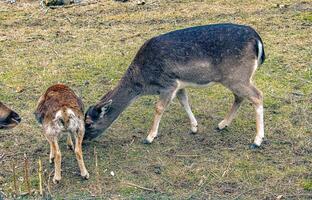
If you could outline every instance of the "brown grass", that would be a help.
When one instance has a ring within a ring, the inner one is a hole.
[[[19,112],[23,118],[21,124],[13,130],[0,132],[0,197],[13,198],[14,188],[12,165],[17,160],[17,182],[22,192],[26,190],[23,185],[23,154],[28,153],[32,188],[38,188],[37,167],[38,158],[42,159],[45,196],[49,197],[47,188],[49,175],[54,168],[48,164],[48,145],[32,114],[39,96],[51,85],[58,82],[66,83],[81,94],[86,106],[95,102],[106,92],[115,85],[126,69],[138,49],[148,38],[168,31],[191,26],[223,22],[249,24],[257,30],[264,40],[267,59],[265,63],[256,73],[255,82],[265,95],[265,129],[267,138],[262,149],[254,151],[249,150],[248,146],[255,134],[254,112],[249,103],[245,103],[228,131],[218,132],[213,129],[224,116],[232,100],[231,93],[220,86],[203,89],[190,89],[189,93],[194,113],[200,125],[200,133],[196,135],[188,135],[189,125],[187,116],[176,101],[171,104],[160,125],[160,135],[151,146],[147,146],[142,144],[152,120],[155,97],[143,97],[133,104],[103,136],[83,147],[86,166],[90,172],[91,180],[85,181],[80,178],[74,156],[71,152],[64,152],[62,182],[58,185],[50,184],[51,195],[57,199],[89,199],[93,196],[99,199],[275,199],[280,195],[285,199],[312,199],[312,161],[311,157],[312,147],[312,92],[312,61],[311,18],[312,4],[307,1],[286,0],[282,1],[245,1],[237,0],[233,1],[147,0],[145,5],[139,7],[134,0],[127,3],[119,3],[112,0],[104,0],[91,5],[57,9],[43,9],[37,1],[21,1],[13,5],[0,1],[0,100],[5,102]],[[95,159],[93,150],[96,145],[98,164],[98,177],[94,168]],[[36,190],[32,195],[24,198],[35,199],[41,198]],[[65,141],[60,147],[65,150]],[[116,176],[110,175],[112,170]]]

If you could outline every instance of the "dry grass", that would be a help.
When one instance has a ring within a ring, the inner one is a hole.
[[[175,100],[165,114],[160,126],[161,136],[151,145],[147,146],[142,144],[152,120],[155,97],[144,97],[135,102],[102,137],[84,146],[84,154],[91,177],[89,181],[83,181],[78,174],[78,167],[73,154],[67,151],[64,144],[61,147],[64,156],[63,163],[63,179],[59,185],[50,184],[51,195],[57,199],[97,198],[126,199],[276,199],[280,194],[285,199],[312,199],[312,132],[312,64],[311,60],[312,50],[311,32],[312,28],[312,4],[307,1],[284,0],[262,1],[236,1],[146,0],[145,6],[137,6],[134,0],[127,3],[118,3],[111,0],[101,1],[95,4],[64,9],[42,9],[37,1],[21,1],[13,4],[0,3],[0,100],[5,102],[19,112],[23,118],[23,122],[13,130],[0,132],[0,195],[11,199],[14,191],[12,165],[15,159],[18,164],[16,171],[19,185],[25,184],[21,178],[23,173],[23,156],[25,151],[30,159],[30,171],[32,188],[38,188],[37,167],[37,159],[42,157],[44,173],[45,192],[47,193],[47,183],[53,167],[48,164],[48,145],[32,115],[38,97],[52,84],[58,82],[66,83],[82,95],[84,101],[87,106],[96,101],[106,92],[115,85],[126,69],[138,49],[146,39],[161,33],[189,26],[223,22],[230,22],[248,24],[256,28],[264,40],[267,59],[265,63],[256,73],[255,82],[265,95],[265,128],[267,139],[262,149],[254,151],[248,150],[248,144],[252,142],[255,132],[254,112],[249,103],[245,103],[231,127],[221,133],[213,130],[223,117],[232,101],[231,93],[220,86],[204,89],[189,89],[193,110],[200,124],[200,133],[196,135],[188,135],[189,124],[185,113]],[[99,177],[95,176],[94,145],[97,149]],[[32,196],[23,198],[39,198],[37,190]],[[27,190],[22,185],[21,192]],[[135,183],[143,188],[134,187]],[[110,175],[112,170],[116,176]]]

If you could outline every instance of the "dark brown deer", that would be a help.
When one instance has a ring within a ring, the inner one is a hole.
[[[53,182],[56,183],[61,180],[61,152],[58,143],[59,138],[66,132],[68,133],[67,138],[67,144],[69,148],[74,149],[82,177],[86,179],[90,178],[85,166],[82,153],[82,142],[84,135],[85,128],[84,130],[83,108],[84,110],[83,104],[81,100],[70,88],[65,85],[61,84],[56,84],[47,89],[44,95],[40,97],[37,108],[35,112],[35,116],[37,120],[43,127],[46,139],[47,139],[50,145],[50,163],[52,163],[54,158],[55,168],[55,172]],[[73,135],[75,139],[75,146],[72,141],[71,135]]]
[[[159,95],[160,99],[156,104],[156,112],[153,124],[144,143],[151,143],[157,135],[160,120],[165,109],[173,99],[176,96],[188,114],[191,124],[191,130],[197,133],[197,122],[191,110],[185,88],[189,86],[204,86],[213,83],[219,83],[226,87],[233,92],[235,99],[231,109],[224,119],[219,123],[218,128],[222,129],[229,125],[233,119],[238,109],[245,98],[251,101],[255,108],[256,114],[257,133],[253,143],[252,148],[258,147],[262,143],[264,136],[263,109],[263,101],[262,94],[254,85],[251,80],[258,66],[264,62],[265,58],[263,43],[260,37],[255,30],[248,26],[232,24],[213,24],[215,25],[198,26],[171,32],[157,36],[149,40],[140,48],[125,74],[115,88],[102,97],[102,99],[95,105],[90,107],[87,112],[85,117],[86,131],[86,138],[94,138],[103,132],[115,121],[122,111],[134,101],[138,97],[144,95]]]
[[[0,101],[0,129],[8,129],[13,128],[18,125],[21,121],[21,119],[19,115],[15,112],[2,103]]]

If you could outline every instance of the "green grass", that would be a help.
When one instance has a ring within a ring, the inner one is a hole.
[[[312,117],[312,71],[311,14],[312,4],[307,1],[253,1],[226,1],[166,0],[146,1],[145,6],[139,6],[133,1],[123,3],[107,0],[91,5],[45,11],[39,8],[38,2],[25,0],[12,5],[0,2],[0,99],[22,115],[22,123],[14,129],[0,132],[0,166],[0,198],[4,193],[7,199],[12,199],[14,191],[12,169],[13,162],[17,160],[17,175],[19,188],[25,193],[25,185],[21,178],[23,174],[23,157],[26,152],[30,160],[31,181],[34,192],[33,196],[17,196],[18,199],[40,199],[38,192],[37,163],[39,158],[43,160],[45,197],[48,197],[48,183],[54,199],[109,199],[276,199],[280,194],[286,199],[310,199],[312,195],[311,191],[312,163],[311,155]],[[218,132],[214,129],[223,118],[233,100],[232,93],[218,84],[209,88],[188,89],[193,111],[199,123],[199,132],[196,136],[188,134],[190,126],[186,114],[177,101],[173,102],[165,113],[160,124],[160,137],[156,139],[152,145],[143,145],[142,140],[146,137],[152,121],[156,96],[142,97],[129,107],[104,135],[82,147],[86,165],[91,177],[87,182],[79,177],[78,167],[73,152],[67,151],[63,139],[60,146],[63,154],[62,179],[60,185],[54,185],[49,177],[53,168],[48,162],[49,146],[32,114],[39,96],[51,85],[58,82],[66,83],[82,96],[86,108],[115,86],[131,62],[137,51],[146,40],[161,33],[186,27],[221,22],[230,22],[252,25],[260,34],[264,42],[267,58],[264,64],[256,72],[254,82],[264,95],[265,121],[265,129],[266,139],[261,149],[253,151],[248,148],[255,135],[255,120],[253,107],[248,102],[244,103],[233,123],[226,131]],[[99,177],[95,172],[94,146],[97,150]],[[135,184],[153,191],[131,186]],[[276,4],[288,5],[281,8]],[[115,176],[109,174],[114,170]]]

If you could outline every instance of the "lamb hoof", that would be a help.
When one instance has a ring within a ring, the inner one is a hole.
[[[54,158],[50,158],[49,161],[50,165],[54,164]]]
[[[87,171],[86,175],[81,175],[83,179],[88,180],[89,178],[89,173]]]
[[[60,180],[62,179],[59,179],[53,178],[53,183],[56,184],[60,183]]]
[[[74,147],[71,145],[67,145],[67,149],[71,151],[74,151]]]

